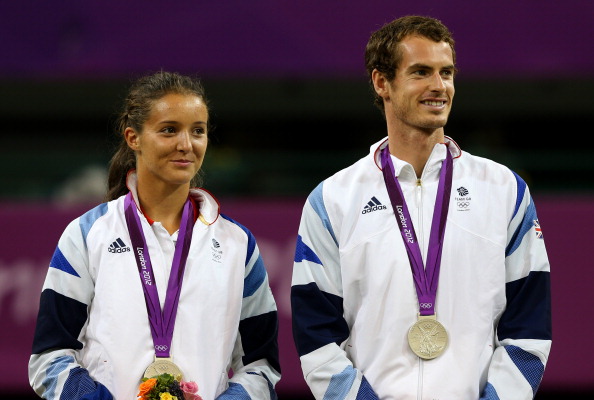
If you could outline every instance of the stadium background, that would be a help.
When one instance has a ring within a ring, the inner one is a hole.
[[[439,18],[454,32],[459,70],[453,112],[446,130],[466,151],[502,162],[520,174],[532,188],[552,265],[554,334],[552,353],[537,400],[594,395],[592,297],[592,263],[589,250],[594,226],[594,142],[590,124],[594,113],[594,52],[593,3],[587,0],[463,1],[413,3],[400,1],[277,0],[179,1],[77,1],[45,2],[26,0],[19,2],[0,1],[0,223],[0,313],[1,329],[0,398],[31,399],[26,372],[39,295],[47,264],[64,225],[102,199],[106,164],[116,139],[109,126],[131,79],[161,69],[201,76],[209,95],[214,129],[204,167],[206,187],[220,199],[223,211],[249,227],[259,240],[281,315],[280,345],[283,377],[277,388],[281,399],[309,399],[291,337],[288,297],[294,241],[303,201],[318,182],[366,154],[370,145],[385,135],[384,120],[373,106],[363,64],[363,51],[370,33],[399,15],[420,14]]]

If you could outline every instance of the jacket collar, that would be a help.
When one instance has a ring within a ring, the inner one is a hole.
[[[211,193],[204,189],[198,188],[191,188],[189,194],[193,202],[195,211],[198,215],[198,219],[205,225],[211,225],[218,219],[220,212],[220,206],[216,198]],[[144,215],[143,211],[139,207],[139,201],[137,191],[138,178],[135,170],[130,170],[127,175],[126,184],[133,197],[135,203],[139,212]],[[152,224],[152,220],[148,222]]]
[[[413,182],[419,179],[427,182],[439,179],[439,174],[442,163],[446,156],[446,149],[448,149],[455,160],[463,155],[459,145],[451,138],[446,135],[444,143],[439,143],[435,145],[423,170],[422,177],[417,177],[412,165],[391,155],[394,166],[396,176],[402,181]],[[376,166],[381,172],[381,150],[388,146],[388,137],[384,138],[371,146],[370,153],[373,157]]]

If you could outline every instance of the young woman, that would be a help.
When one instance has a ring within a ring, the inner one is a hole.
[[[253,235],[243,226],[220,213],[216,199],[207,191],[194,188],[206,152],[208,139],[208,104],[199,81],[173,73],[161,72],[140,79],[130,88],[118,126],[122,141],[110,164],[107,201],[71,222],[60,239],[51,261],[43,289],[29,370],[30,382],[37,394],[47,399],[136,399],[142,379],[167,373],[186,382],[196,382],[201,399],[275,399],[274,385],[280,378],[277,341],[278,320],[275,303],[268,285],[267,274]]]

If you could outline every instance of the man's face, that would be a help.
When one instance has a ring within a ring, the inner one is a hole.
[[[419,36],[409,36],[399,43],[402,54],[402,58],[393,81],[386,84],[383,94],[378,92],[384,99],[385,110],[388,118],[388,113],[392,113],[399,127],[418,129],[429,133],[445,126],[450,112],[455,91],[454,86],[454,74],[455,70],[451,47],[445,42],[435,42],[427,38]]]

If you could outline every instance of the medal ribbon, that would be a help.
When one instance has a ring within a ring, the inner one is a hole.
[[[157,288],[149,253],[140,218],[132,194],[128,193],[125,199],[125,216],[143,289],[155,351],[156,357],[169,357],[180,293],[187,259],[191,242],[194,223],[193,212],[193,206],[189,198],[184,204],[181,221],[168,283],[163,311],[161,310]]]
[[[452,183],[453,169],[453,158],[446,146],[446,157],[441,168],[428,248],[426,269],[424,267],[420,249],[417,238],[401,187],[395,174],[395,170],[390,155],[387,145],[381,152],[381,162],[384,179],[399,228],[404,242],[411,267],[419,304],[420,315],[435,315],[435,303],[438,285],[444,234],[447,218]]]

